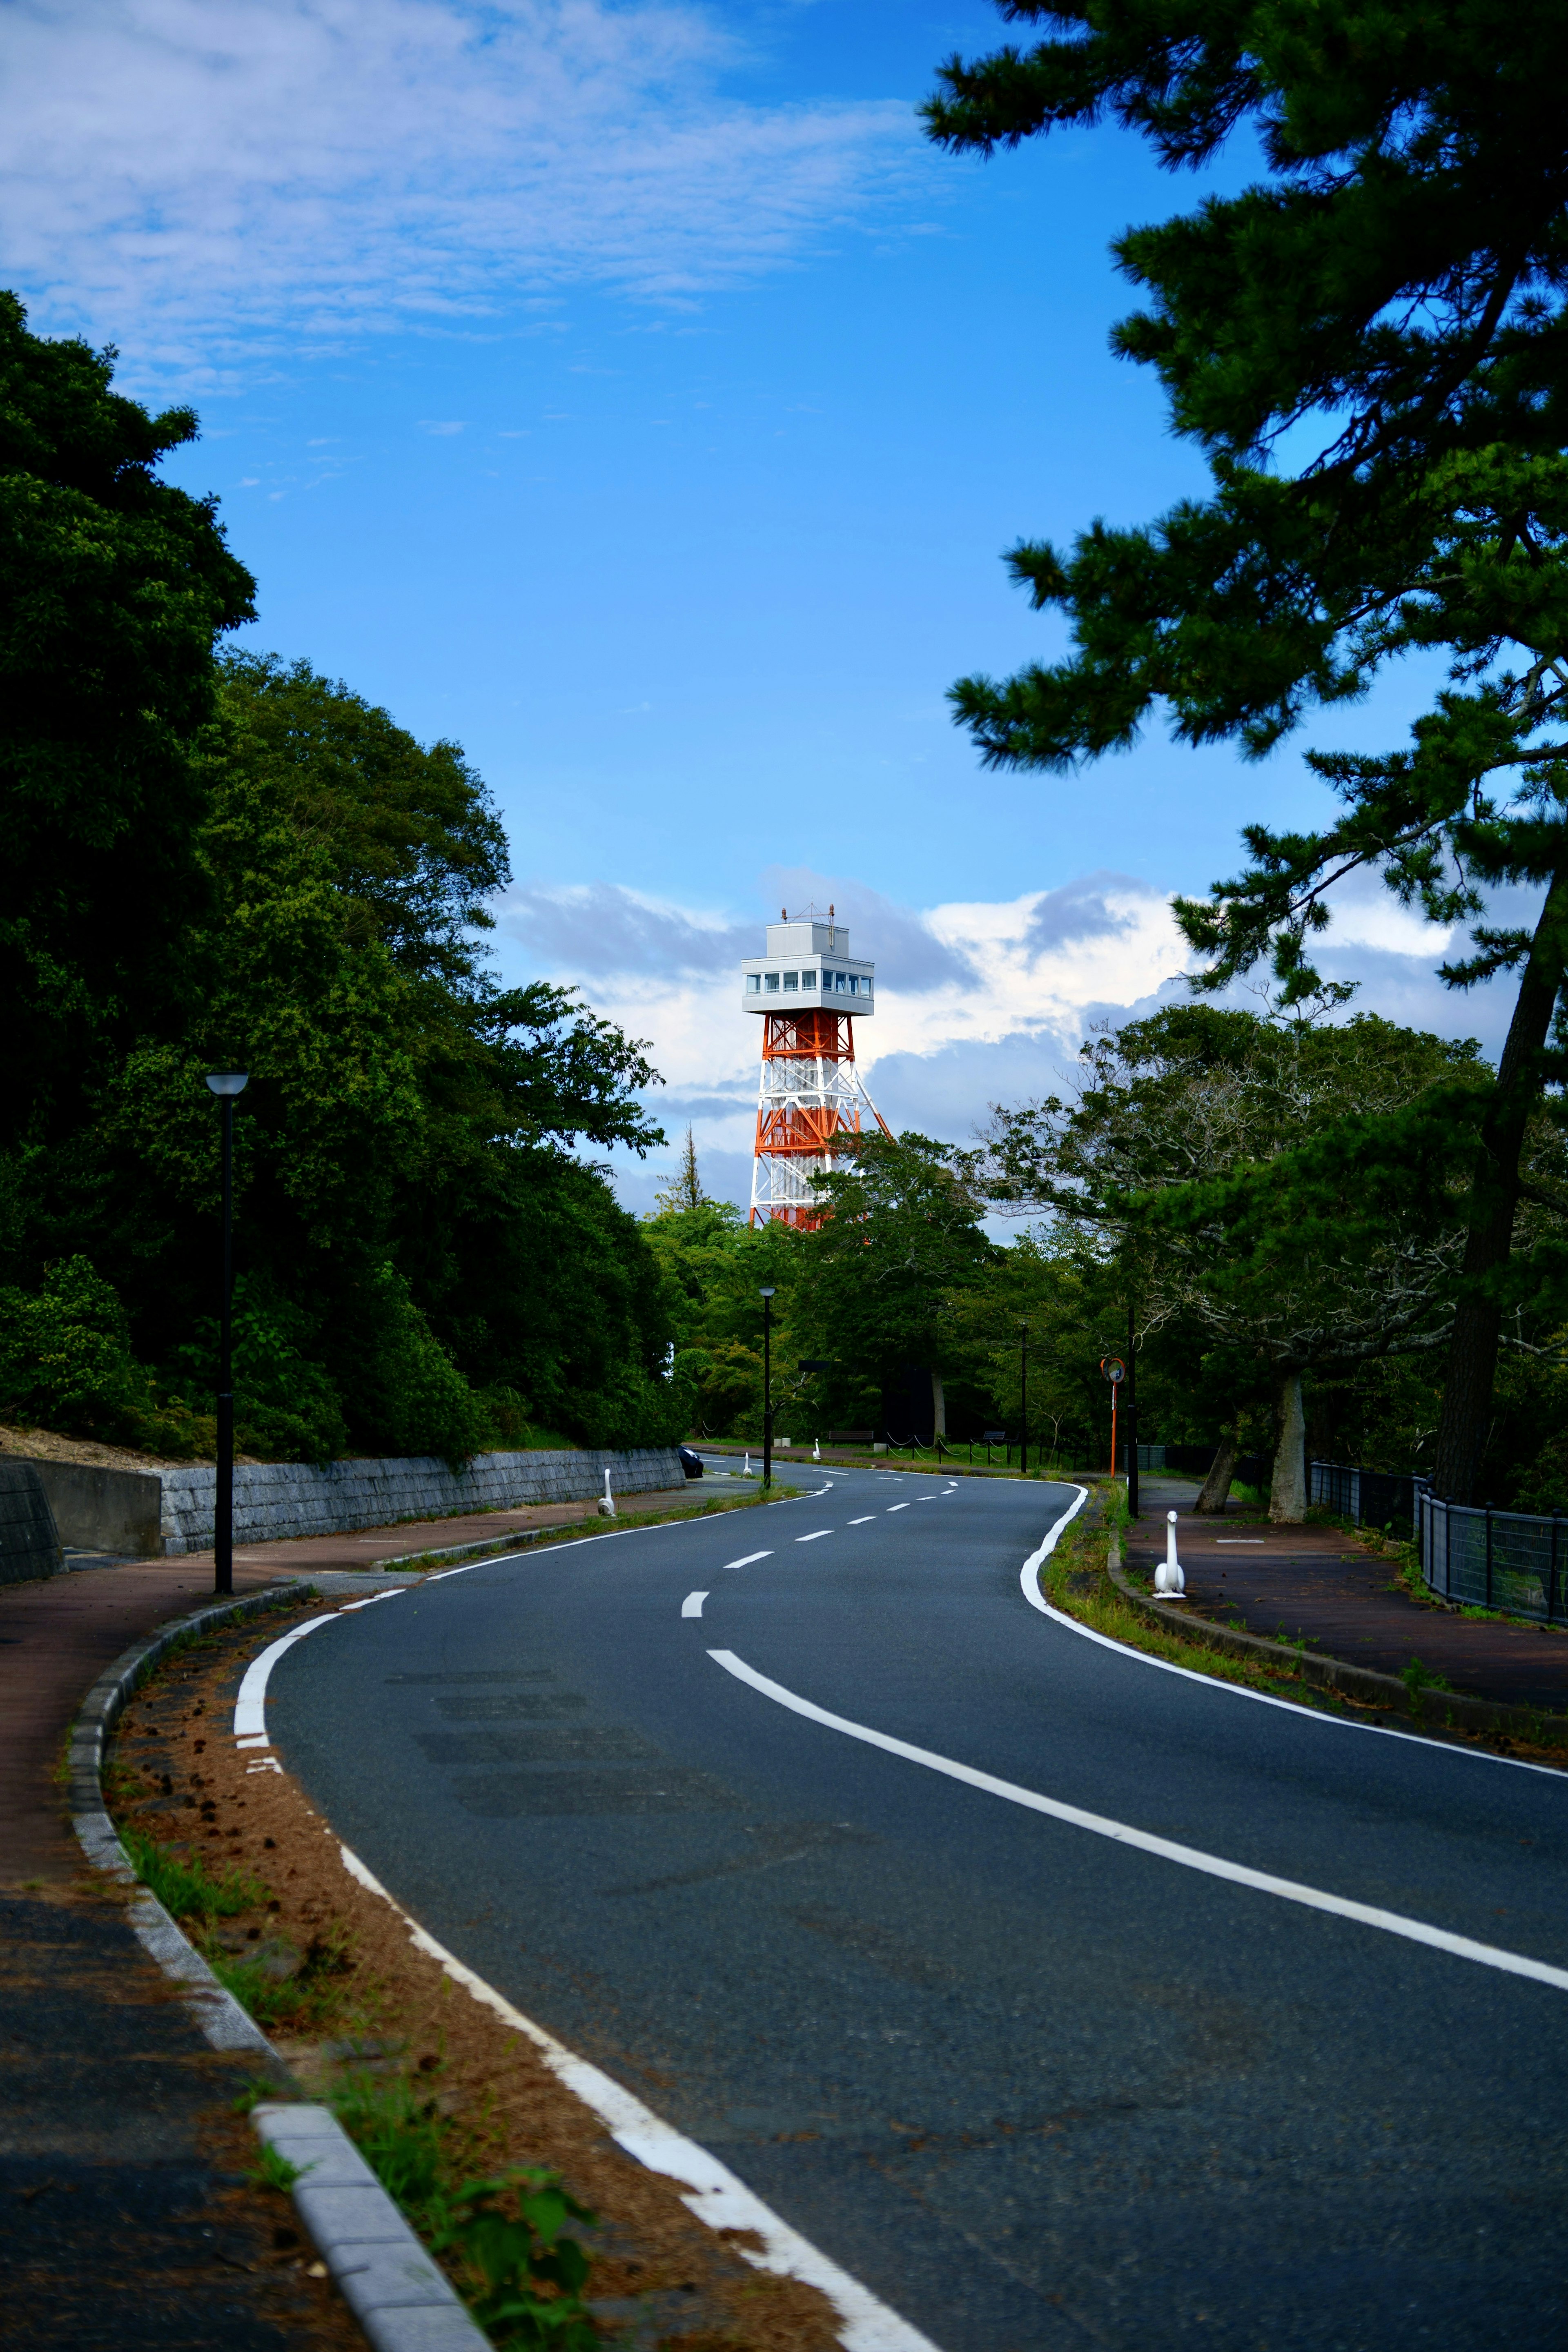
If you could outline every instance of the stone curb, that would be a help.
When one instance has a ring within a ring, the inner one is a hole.
[[[132,1928],[152,1957],[178,1985],[204,2036],[219,2051],[250,2053],[281,2096],[258,2105],[251,2120],[262,2142],[298,2169],[290,2192],[307,2234],[375,2352],[488,2352],[489,2341],[331,2111],[321,2104],[301,2099],[285,2062],[253,2020],[225,1989],[163,1906],[144,1887],[129,1909]],[[219,1601],[163,1627],[123,1653],[93,1684],[73,1727],[69,1749],[69,1799],[74,1828],[89,1863],[122,1882],[137,1880],[102,1800],[101,1771],[107,1738],[125,1704],[153,1664],[192,1633],[310,1595],[310,1584],[281,1583],[236,1600]]]
[[[1180,1608],[1160,1601],[1131,1584],[1121,1564],[1119,1536],[1112,1535],[1107,1570],[1117,1589],[1146,1620],[1193,1643],[1279,1669],[1310,1683],[1404,1714],[1421,1730],[1454,1727],[1531,1739],[1549,1715],[1459,1693],[1426,1689],[1417,1696],[1398,1677],[1310,1650],[1302,1650],[1187,1614]]]

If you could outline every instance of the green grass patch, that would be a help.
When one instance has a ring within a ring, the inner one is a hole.
[[[234,1917],[265,1904],[270,1892],[265,1882],[244,1871],[229,1870],[216,1878],[208,1874],[199,1855],[186,1861],[133,1827],[122,1826],[118,1833],[137,1875],[175,1920],[209,1929],[217,1919]]]
[[[449,2270],[477,2322],[504,2352],[596,2352],[601,2341],[582,2298],[590,2273],[590,2257],[566,2224],[594,2225],[595,2217],[574,2199],[552,2172],[522,2168],[483,2177],[473,2170],[479,2145],[472,2129],[443,2111],[430,2077],[376,2076],[350,2073],[329,2094],[334,2112],[393,2199]]]

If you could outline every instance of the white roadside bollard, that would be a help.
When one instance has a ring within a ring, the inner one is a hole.
[[[1155,1593],[1168,1600],[1184,1600],[1184,1575],[1177,1556],[1176,1535],[1177,1513],[1172,1509],[1167,1515],[1167,1550],[1165,1561],[1157,1568],[1154,1580]]]
[[[611,1488],[609,1470],[607,1466],[605,1471],[605,1492],[598,1503],[598,1510],[601,1515],[612,1518],[617,1516]]]
[[[742,1475],[749,1478],[752,1475],[749,1449],[745,1455]]]
[[[821,1461],[820,1441],[818,1437],[814,1443],[813,1461],[817,1463]]]

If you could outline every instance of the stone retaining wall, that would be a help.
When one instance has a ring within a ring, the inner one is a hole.
[[[685,1482],[678,1454],[673,1448],[500,1453],[477,1456],[458,1474],[434,1457],[344,1460],[320,1468],[303,1464],[241,1465],[235,1471],[234,1540],[242,1545],[529,1505],[588,1500],[603,1493],[606,1467],[614,1492],[631,1493],[681,1487]],[[210,1465],[82,1475],[75,1466],[40,1462],[35,1465],[50,1494],[63,1542],[73,1547],[172,1556],[207,1549],[213,1543],[216,1471]]]

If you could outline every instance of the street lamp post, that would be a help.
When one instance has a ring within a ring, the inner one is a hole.
[[[1136,1383],[1134,1344],[1135,1336],[1133,1309],[1130,1302],[1128,1311],[1126,1398],[1124,1407],[1127,1434],[1127,1501],[1130,1519],[1137,1519],[1140,1512]]]
[[[220,1305],[220,1360],[217,1402],[217,1460],[215,1504],[215,1591],[222,1595],[233,1592],[233,1502],[234,1427],[232,1369],[232,1195],[233,1117],[235,1100],[247,1084],[247,1073],[230,1071],[208,1075],[205,1083],[222,1105],[222,1266]]]
[[[763,1485],[765,1488],[771,1486],[773,1454],[773,1418],[771,1396],[771,1313],[774,1288],[763,1286],[759,1292],[763,1301],[764,1319],[764,1414]]]
[[[1020,1474],[1025,1476],[1027,1471],[1027,1323],[1021,1325],[1021,1449]]]

